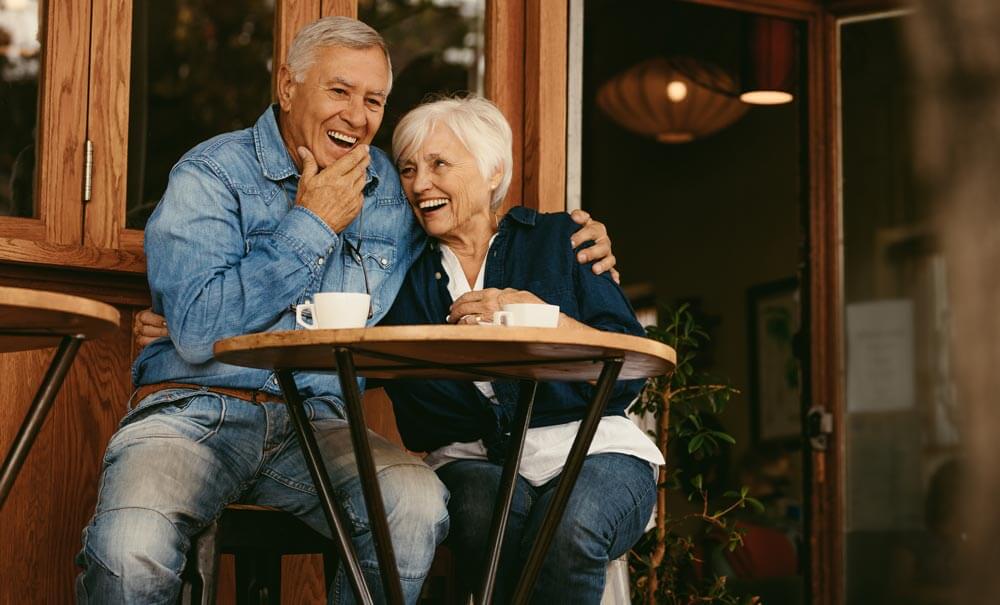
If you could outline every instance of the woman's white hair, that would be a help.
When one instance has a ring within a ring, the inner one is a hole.
[[[505,197],[512,179],[513,163],[511,128],[500,110],[490,101],[481,97],[471,96],[442,98],[421,105],[407,113],[395,127],[392,144],[395,163],[399,166],[404,161],[410,160],[436,125],[447,126],[476,159],[480,173],[485,180],[489,181],[497,170],[501,170],[501,181],[491,195],[490,211],[496,211]]]
[[[315,56],[318,49],[333,46],[361,50],[377,47],[381,49],[386,59],[389,78],[386,92],[387,96],[392,86],[392,70],[390,57],[385,41],[378,32],[366,24],[353,18],[338,16],[332,16],[319,19],[302,28],[297,34],[290,47],[286,63],[292,75],[297,82],[303,82],[306,73],[315,61]]]

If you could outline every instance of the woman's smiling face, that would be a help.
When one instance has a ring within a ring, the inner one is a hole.
[[[492,193],[500,179],[499,169],[488,181],[481,175],[476,159],[462,143],[449,127],[436,123],[411,156],[401,161],[399,167],[402,184],[407,197],[420,224],[429,235],[440,238],[459,237],[475,233],[474,227],[482,224],[480,220],[490,223],[490,204]]]

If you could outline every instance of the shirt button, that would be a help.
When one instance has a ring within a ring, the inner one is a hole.
[[[440,280],[441,278],[441,273],[439,272],[435,272],[435,278],[436,280]]]
[[[317,262],[318,265],[323,265],[325,261],[323,257],[318,257]]]
[[[384,267],[386,267],[388,264],[388,260],[385,258],[381,258],[380,260],[380,264]]]

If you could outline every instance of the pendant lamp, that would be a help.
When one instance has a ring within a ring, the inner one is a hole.
[[[746,103],[760,105],[775,105],[791,102],[794,97],[794,77],[796,62],[795,24],[788,20],[757,15],[748,18],[746,34],[747,46],[743,56],[740,99]]]
[[[729,91],[735,91],[737,87],[732,77],[721,69],[711,64],[686,58],[665,59],[661,57],[647,60],[632,67],[602,85],[597,93],[597,103],[601,110],[623,127],[637,134],[655,139],[664,143],[683,143],[712,134],[734,123],[746,113],[748,107]]]

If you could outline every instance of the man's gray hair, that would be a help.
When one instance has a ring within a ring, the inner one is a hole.
[[[386,91],[387,95],[392,86],[392,72],[390,56],[385,41],[378,32],[366,24],[353,18],[338,16],[332,16],[318,19],[301,29],[295,37],[290,47],[286,62],[291,74],[297,82],[303,82],[306,73],[315,61],[315,56],[318,49],[333,46],[361,50],[377,47],[382,50],[386,60],[389,79]]]
[[[501,181],[493,192],[489,209],[496,211],[503,200],[511,183],[513,170],[512,131],[506,119],[497,107],[490,101],[477,96],[445,98],[425,103],[407,113],[395,128],[392,144],[394,159],[398,167],[402,162],[410,160],[436,125],[447,126],[476,159],[479,170],[484,179],[489,181],[499,168],[502,172]]]

